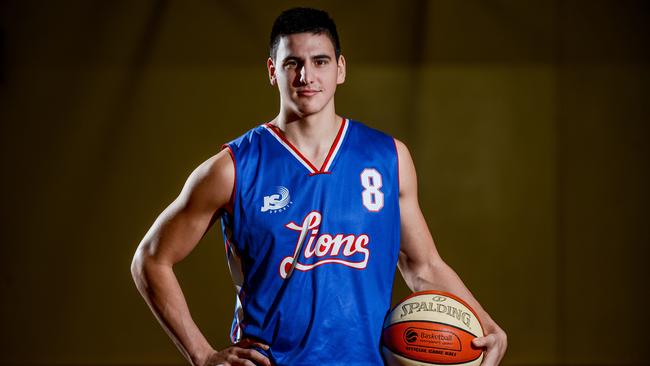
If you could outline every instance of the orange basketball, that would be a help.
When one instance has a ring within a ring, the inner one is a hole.
[[[483,353],[481,349],[475,348],[470,344],[473,339],[484,335],[480,320],[472,308],[463,300],[452,294],[439,291],[423,291],[414,293],[399,302],[391,311],[385,321],[382,336],[382,352],[388,365],[412,366],[417,365],[456,365],[479,366],[483,358]]]

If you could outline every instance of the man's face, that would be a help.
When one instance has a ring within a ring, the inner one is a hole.
[[[281,101],[281,105],[284,110],[295,114],[300,118],[319,112],[329,105],[333,105],[333,99],[337,84],[343,83],[345,79],[345,61],[342,55],[337,61],[333,44],[326,34],[298,33],[281,37],[274,62],[270,57],[267,62],[271,85],[278,85]]]

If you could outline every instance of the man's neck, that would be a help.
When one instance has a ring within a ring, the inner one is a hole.
[[[302,117],[280,113],[271,123],[275,125],[282,131],[287,139],[303,154],[315,165],[318,166],[323,162],[336,136],[341,125],[342,118],[335,113],[333,108],[330,110],[325,109],[318,113]]]

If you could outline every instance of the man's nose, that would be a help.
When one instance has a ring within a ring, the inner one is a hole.
[[[313,80],[312,81],[313,73],[311,68],[308,64],[304,64],[300,72],[300,82],[305,85],[310,84]]]

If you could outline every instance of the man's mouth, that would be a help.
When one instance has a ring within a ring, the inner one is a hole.
[[[315,95],[320,92],[321,92],[321,90],[311,89],[304,89],[297,91],[297,93],[300,96],[311,96]]]

